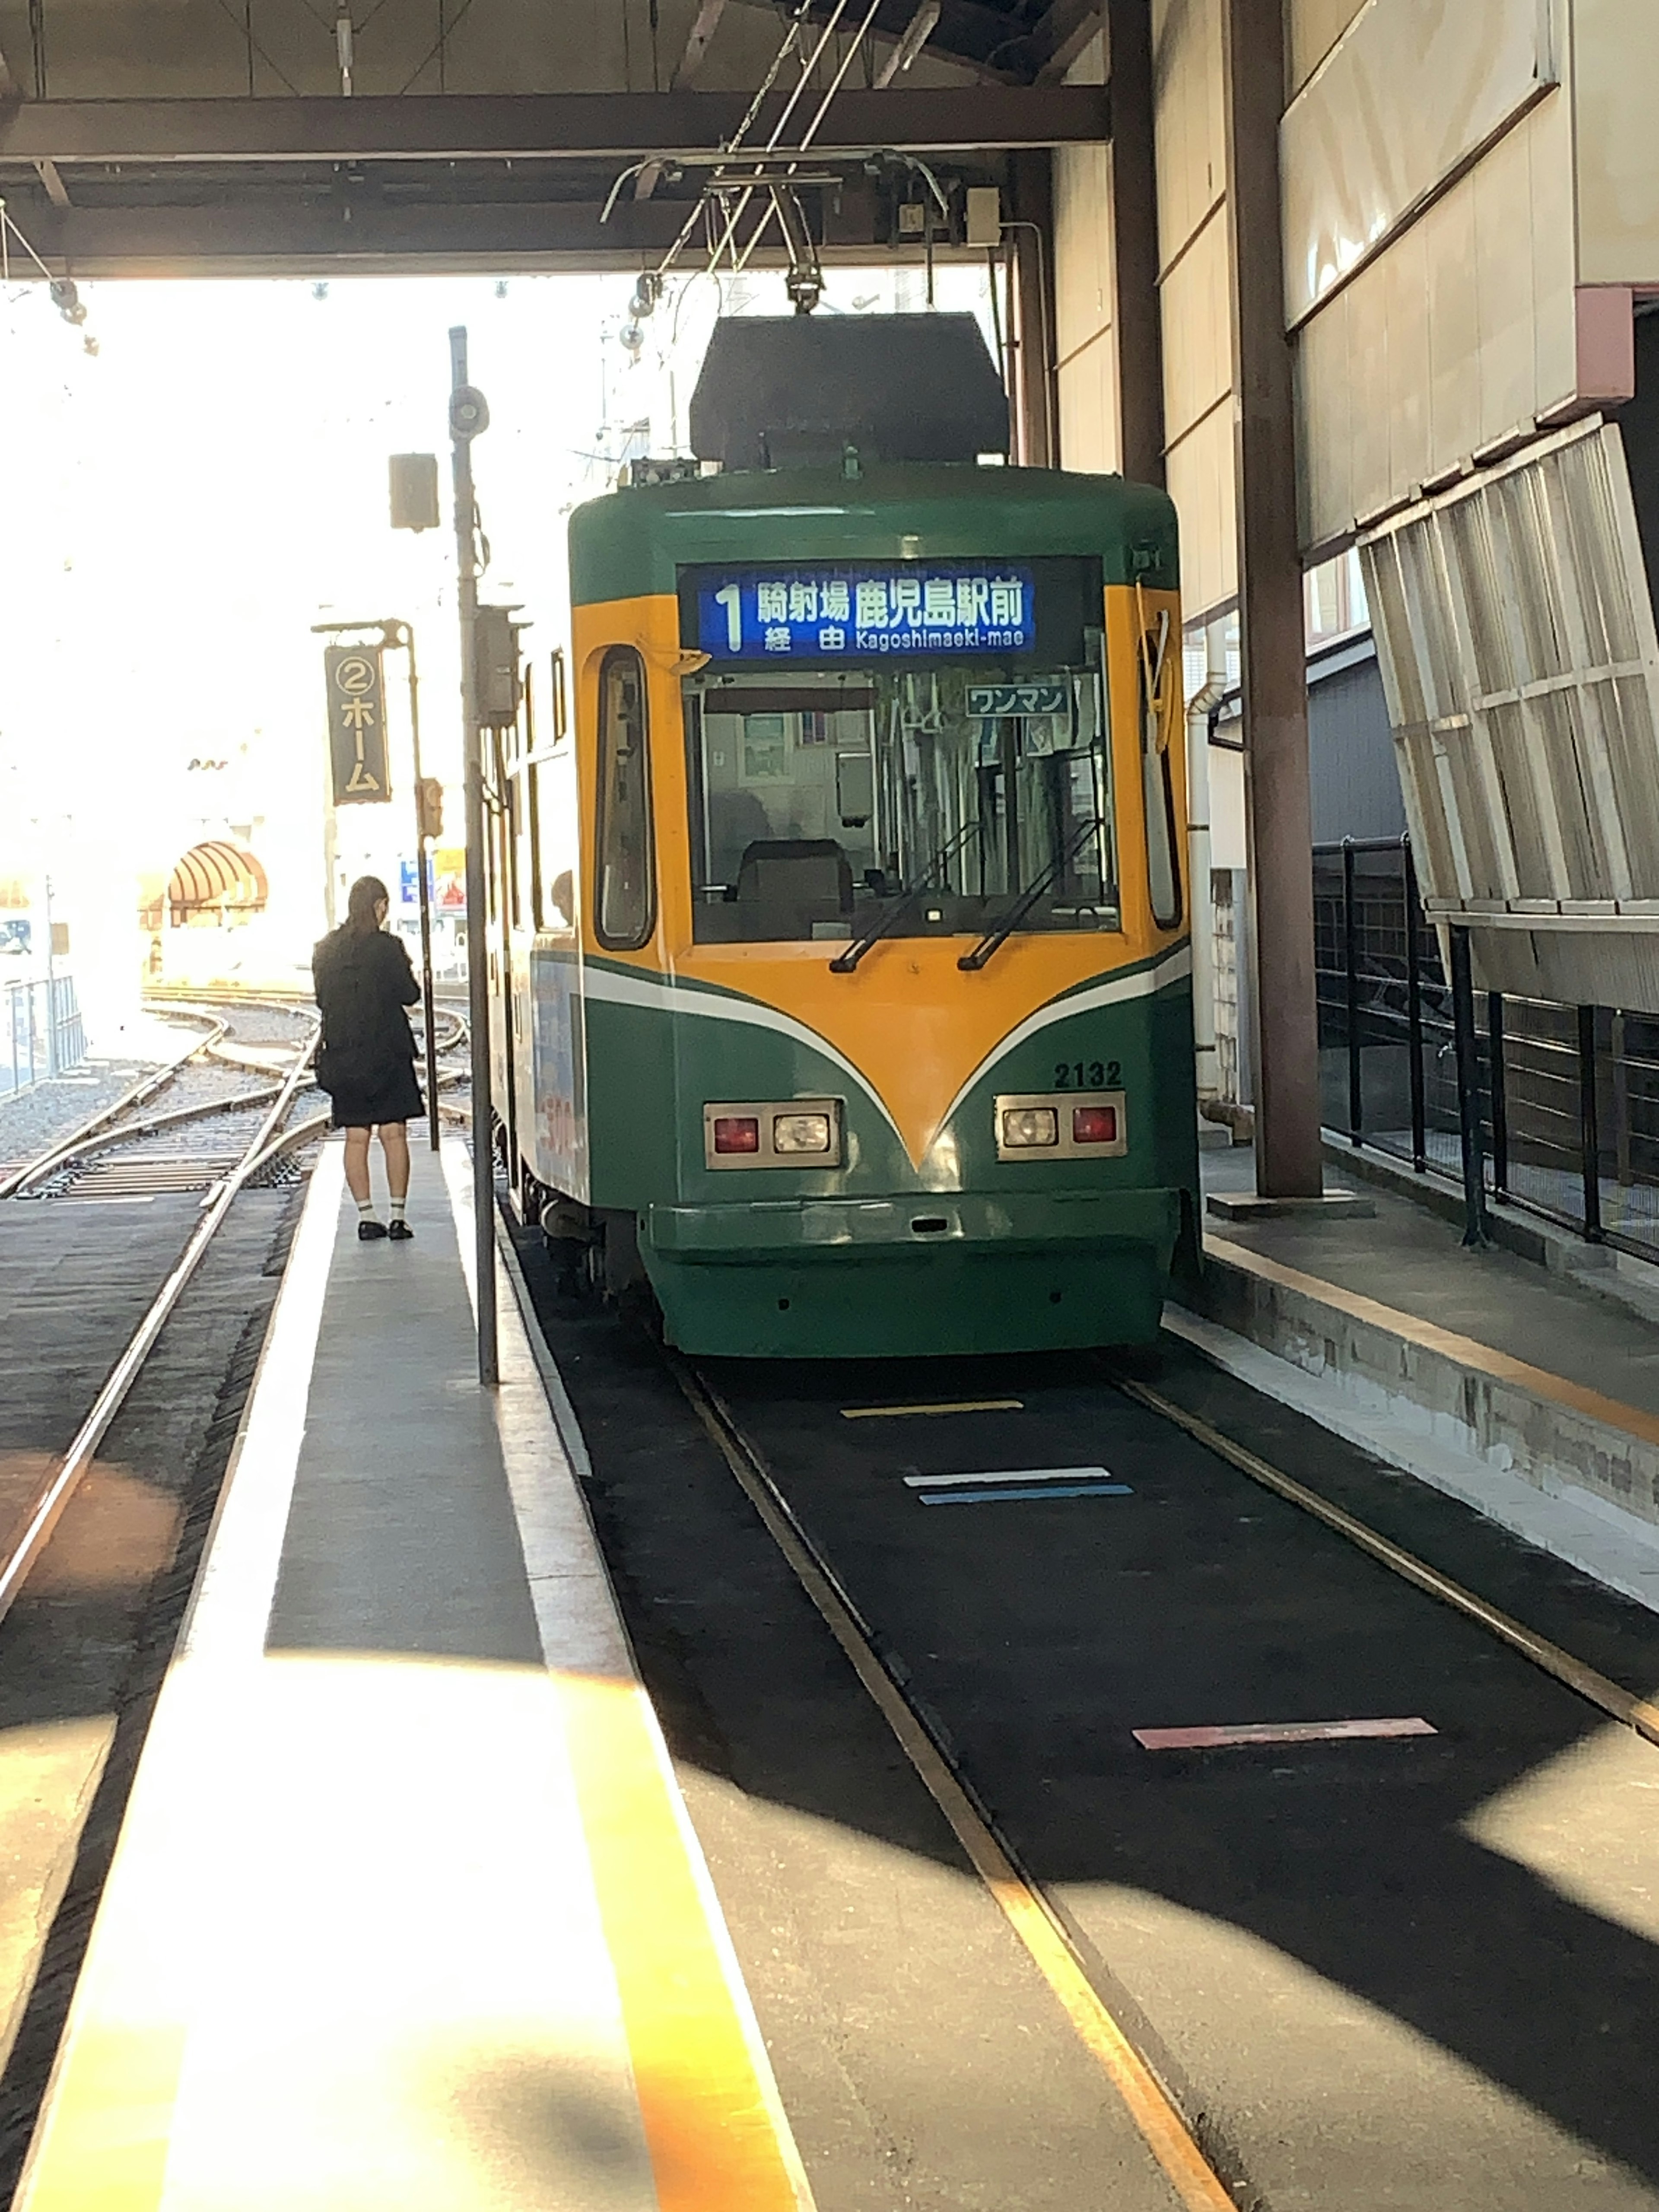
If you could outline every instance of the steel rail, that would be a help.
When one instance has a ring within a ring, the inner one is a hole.
[[[1176,2102],[1128,2037],[1093,1982],[1087,1962],[1059,1912],[1024,1869],[924,1711],[912,1700],[878,1649],[876,1633],[794,1513],[769,1469],[713,1387],[678,1354],[665,1351],[666,1363],[684,1395],[946,1820],[968,1858],[1070,2019],[1073,2027],[1114,2087],[1185,2212],[1236,2212],[1236,2203],[1206,2157]]]
[[[99,1110],[33,1160],[21,1163],[0,1179],[0,1200],[10,1197],[38,1179],[106,1124],[140,1104],[171,1082],[192,1057],[218,1042],[228,1031],[229,1024],[202,1009],[180,1007],[177,1012],[185,1018],[205,1021],[212,1034],[194,1040],[173,1059],[141,1078],[110,1105]]]
[[[1115,1389],[1176,1425],[1258,1484],[1306,1511],[1413,1586],[1474,1620],[1541,1669],[1612,1717],[1659,1747],[1659,1705],[1627,1690],[1600,1671],[1516,1620],[1343,1509],[1287,1475],[1197,1414],[1191,1413],[1139,1380],[1108,1370]]]
[[[188,1121],[266,1103],[278,1094],[279,1085],[270,1085],[252,1091],[234,1093],[216,1100],[196,1103],[111,1127],[78,1142],[66,1151],[61,1149],[52,1170],[78,1158],[109,1149],[132,1139]],[[29,1182],[42,1179],[33,1176]]]
[[[0,1620],[3,1620],[130,1392],[155,1344],[262,1152],[284,1117],[308,1069],[317,1041],[314,1027],[238,1164],[217,1185],[179,1259],[108,1375],[34,1506],[21,1534],[0,1565]]]

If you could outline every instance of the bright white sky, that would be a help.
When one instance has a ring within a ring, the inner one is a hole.
[[[413,622],[419,639],[425,763],[447,787],[446,842],[459,823],[458,701],[447,424],[450,325],[468,326],[471,377],[488,395],[492,426],[473,449],[480,507],[494,556],[482,596],[523,605],[540,668],[566,635],[564,546],[568,507],[605,489],[628,426],[651,418],[650,451],[666,451],[679,434],[718,297],[707,278],[671,292],[653,317],[637,367],[617,343],[634,280],[624,275],[120,283],[82,286],[95,359],[33,284],[0,295],[0,382],[9,434],[5,530],[0,533],[0,876],[52,869],[63,903],[93,896],[78,880],[167,870],[194,839],[249,822],[272,878],[272,917],[308,939],[320,919],[323,719],[319,621],[397,614]],[[444,526],[417,537],[387,526],[386,457],[403,450],[439,453]],[[826,306],[846,312],[922,306],[920,270],[834,272]],[[365,858],[393,876],[408,806],[350,810]],[[983,272],[941,269],[939,305],[983,308]],[[726,307],[785,313],[781,275],[752,276]],[[229,760],[227,771],[190,769],[191,760]]]

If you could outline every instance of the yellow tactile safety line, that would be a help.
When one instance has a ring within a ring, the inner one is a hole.
[[[556,1676],[603,1927],[619,1992],[637,2100],[663,2212],[801,2212],[805,2191],[784,2154],[772,2105],[759,2079],[678,1822],[644,1692],[636,1683],[563,1674]]]
[[[661,2212],[811,2212],[812,2197],[773,2081],[735,1954],[649,1698],[635,1672],[601,1674],[550,1662],[599,1916],[618,1995],[635,2090]],[[539,1458],[563,1462],[556,1422],[528,1340],[533,1317],[517,1259],[498,1237],[502,1389],[497,1405],[498,1424],[512,1420],[512,1382],[520,1371],[534,1390],[535,1420],[546,1425]],[[461,1147],[446,1151],[445,1172],[465,1273],[471,1248],[469,1194]],[[595,1539],[592,1560],[604,1572]]]
[[[695,1376],[675,1358],[672,1366],[687,1398],[952,1829],[957,1841],[1068,2016],[1077,2034],[1108,2077],[1186,2212],[1236,2212],[1234,2202],[1205,2158],[1178,2110],[1094,1988],[1063,1929],[1011,1860],[872,1649],[848,1607],[792,1527]]]
[[[1218,1248],[1227,1263],[1322,1303],[1500,1381],[1510,1382],[1650,1443],[1659,1444],[1659,1415],[1608,1397],[1474,1340],[1283,1264],[1231,1239],[1206,1233],[1205,1246]]]

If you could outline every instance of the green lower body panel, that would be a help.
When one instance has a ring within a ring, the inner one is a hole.
[[[1156,1334],[1182,1213],[1179,1189],[1006,1197],[926,1194],[890,1200],[835,1200],[649,1208],[641,1225],[641,1254],[662,1310],[668,1341],[688,1352],[714,1356],[855,1358],[1074,1349],[1146,1342]]]

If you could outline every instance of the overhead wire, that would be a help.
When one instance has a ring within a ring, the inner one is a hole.
[[[871,29],[881,0],[872,0],[859,33],[848,45],[839,66],[796,148],[797,155],[807,152],[861,45]],[[732,274],[741,274],[779,210],[775,195],[739,258],[734,253]],[[787,174],[793,174],[799,166],[798,161],[792,161]]]

